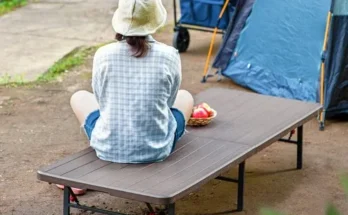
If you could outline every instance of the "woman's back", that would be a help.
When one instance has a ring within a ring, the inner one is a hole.
[[[150,47],[145,57],[137,58],[133,56],[128,44],[124,41],[110,44],[99,49],[95,55],[92,82],[93,90],[100,107],[100,116],[96,123],[94,130],[91,137],[91,146],[96,149],[98,157],[105,160],[122,163],[132,163],[161,161],[169,155],[172,149],[176,127],[176,122],[171,112],[170,107],[172,107],[181,81],[181,64],[178,52],[173,48],[157,42],[150,35],[146,38]]]
[[[155,41],[151,36],[166,23],[167,13],[161,0],[120,0],[112,20],[112,25],[115,31],[115,38],[118,42],[107,45],[99,49],[94,57],[92,83],[93,93],[83,90],[78,91],[73,94],[70,101],[71,106],[87,137],[100,159],[113,162],[124,163],[143,163],[163,161],[174,151],[176,144],[184,134],[187,120],[191,117],[194,102],[191,94],[184,90],[179,90],[181,82],[181,64],[178,51],[173,48]],[[87,190],[72,188],[75,194],[83,194]]]

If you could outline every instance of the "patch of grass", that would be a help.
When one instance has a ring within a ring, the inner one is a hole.
[[[72,51],[59,60],[35,81],[30,82],[26,82],[23,75],[19,75],[11,76],[7,74],[0,76],[0,86],[11,87],[16,87],[21,86],[32,87],[39,84],[45,83],[56,80],[60,75],[76,67],[84,64],[89,56],[95,53],[96,50],[102,46],[103,46],[111,42],[106,42],[108,43],[103,43],[99,45],[90,47],[80,47],[76,48]]]
[[[0,77],[0,86],[2,85],[11,86],[9,85],[13,86],[15,82],[16,84],[17,85],[23,85],[25,83],[24,78],[24,76],[20,74],[18,74],[14,76],[12,76],[6,73],[6,74]]]
[[[95,47],[81,48],[77,48],[56,62],[52,67],[48,69],[48,71],[39,77],[37,81],[40,82],[48,82],[54,80],[60,75],[77,66],[84,64],[88,56],[92,54],[96,51],[97,47],[93,46]]]
[[[75,49],[71,52],[55,63],[47,72],[40,76],[37,80],[37,82],[47,82],[55,80],[58,76],[73,68],[77,66],[79,66],[85,63],[88,56],[92,55],[97,49],[109,43],[108,41],[107,43],[103,43],[99,45],[90,47],[80,47]]]
[[[27,4],[27,0],[0,0],[0,16],[13,10],[16,8],[23,6]]]

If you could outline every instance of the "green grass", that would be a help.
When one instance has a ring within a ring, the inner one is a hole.
[[[25,77],[22,75],[9,76],[11,75],[6,74],[0,77],[0,86],[12,87],[25,86],[31,86],[39,84],[45,83],[56,80],[57,77],[64,73],[73,68],[81,65],[85,63],[88,56],[92,54],[97,50],[97,45],[92,47],[84,48],[77,48],[72,51],[59,60],[50,67],[45,73],[38,77],[36,81],[29,82],[25,81]]]
[[[0,0],[0,16],[13,10],[16,8],[23,6],[27,4],[27,0]]]
[[[97,46],[85,47],[80,47],[75,49],[66,55],[51,66],[45,73],[38,77],[36,81],[29,82],[25,81],[25,77],[22,75],[9,76],[11,75],[6,74],[0,77],[0,86],[11,87],[25,86],[30,87],[35,85],[49,82],[54,81],[61,75],[66,72],[76,67],[84,64],[89,56],[93,55],[98,48],[109,43],[103,43]],[[86,77],[87,78],[90,76]]]
[[[47,82],[55,80],[56,78],[70,69],[81,65],[85,63],[88,56],[92,54],[97,50],[98,46],[92,46],[94,47],[82,48],[77,48],[75,49],[71,52],[58,61],[45,73],[38,78],[37,82]]]
[[[12,76],[6,73],[5,75],[1,76],[0,77],[0,86],[17,86],[25,84],[24,80],[24,76],[22,75],[18,75],[20,74],[13,76]]]
[[[97,49],[111,42],[106,42],[108,43],[103,43],[95,46],[89,47],[76,48],[71,52],[55,63],[47,72],[40,76],[37,80],[37,82],[47,82],[51,81],[56,80],[56,78],[70,69],[81,65],[85,63],[87,58],[91,55],[95,53]]]

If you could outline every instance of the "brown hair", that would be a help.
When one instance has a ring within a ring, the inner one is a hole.
[[[137,58],[142,57],[144,57],[147,53],[149,49],[149,46],[146,40],[146,37],[144,36],[124,36],[121,34],[117,33],[115,37],[117,41],[119,41],[126,40],[127,44],[131,46],[131,49],[133,53],[133,56]]]

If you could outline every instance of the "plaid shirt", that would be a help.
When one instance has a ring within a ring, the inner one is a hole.
[[[139,163],[156,162],[164,160],[171,152],[174,140],[174,134],[177,126],[176,121],[172,114],[170,109],[174,103],[181,81],[181,63],[178,51],[172,47],[159,43],[150,36],[147,39],[150,45],[150,49],[147,55],[141,58],[137,58],[133,57],[130,48],[127,43],[123,41],[106,45],[98,50],[94,56],[92,84],[93,91],[100,107],[100,116],[97,121],[91,136],[91,145],[96,151],[98,157],[103,160],[121,163]]]

